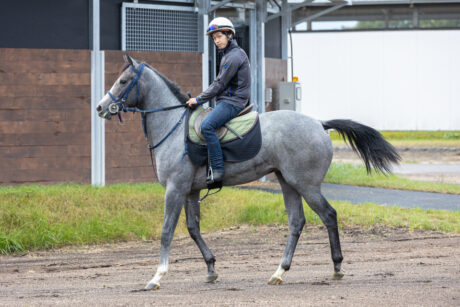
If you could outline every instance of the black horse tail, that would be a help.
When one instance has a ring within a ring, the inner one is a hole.
[[[371,173],[372,168],[383,173],[391,173],[391,163],[397,164],[401,159],[394,146],[387,142],[377,130],[351,120],[346,120],[338,119],[324,122],[322,124],[325,130],[330,129],[336,130],[343,138],[345,142],[349,144],[352,148],[363,160],[368,174]]]

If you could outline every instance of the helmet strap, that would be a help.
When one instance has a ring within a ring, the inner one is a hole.
[[[229,34],[229,31],[222,31],[227,38],[229,42],[233,39],[233,34],[230,38]]]

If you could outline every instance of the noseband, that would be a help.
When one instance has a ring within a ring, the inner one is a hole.
[[[115,98],[113,94],[112,94],[109,89],[108,94],[111,98],[113,102],[109,104],[108,109],[110,113],[114,115],[117,114],[120,116],[120,111],[126,111],[125,103],[130,93],[135,86],[136,88],[136,107],[139,101],[140,89],[139,81],[145,66],[145,64],[141,63],[138,70],[135,69],[133,65],[130,65],[129,68],[136,72],[136,76],[132,79],[129,85],[123,91],[118,98]]]

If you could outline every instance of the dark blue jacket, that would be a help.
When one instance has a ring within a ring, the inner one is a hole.
[[[215,97],[216,97],[216,102],[224,101],[230,104],[240,107],[245,107],[248,102],[250,96],[251,74],[249,60],[244,50],[240,48],[235,40],[231,40],[227,47],[223,51],[223,56],[220,65],[220,70],[218,75],[214,81],[206,90],[196,97],[197,101],[201,104]]]

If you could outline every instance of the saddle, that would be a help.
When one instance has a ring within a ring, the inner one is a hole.
[[[252,104],[242,110],[236,117],[231,120],[224,126],[216,130],[217,136],[222,143],[236,138],[242,138],[242,135],[249,130],[254,124],[258,114],[255,111],[251,112],[253,108]],[[195,109],[190,118],[189,123],[189,136],[192,141],[201,144],[205,144],[205,139],[201,132],[202,123],[212,110],[211,106],[205,109],[200,106]]]
[[[229,162],[239,162],[248,160],[254,157],[260,150],[262,140],[258,113],[252,110],[253,106],[249,105],[223,127],[217,130],[217,134],[220,140],[224,161]],[[187,147],[187,153],[193,164],[200,166],[206,165],[208,157],[206,143],[201,131],[201,125],[203,121],[212,110],[211,108],[204,109],[201,105],[187,115],[186,120],[185,138],[185,142]]]

